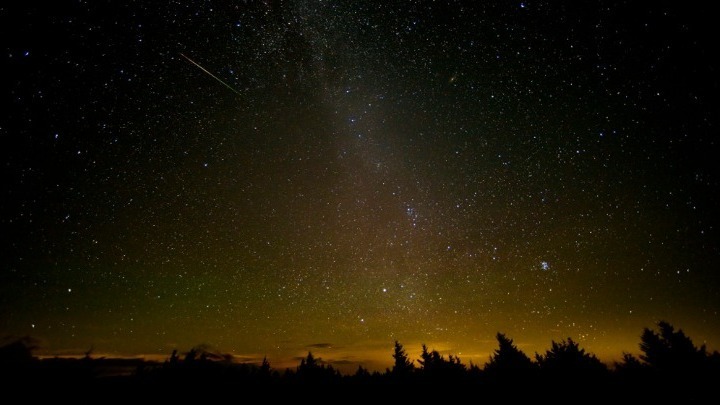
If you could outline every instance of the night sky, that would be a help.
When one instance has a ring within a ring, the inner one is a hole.
[[[382,369],[390,364],[393,340],[399,340],[415,358],[421,343],[482,366],[495,346],[494,333],[505,332],[529,355],[549,348],[550,341],[570,337],[608,363],[637,348],[642,328],[663,319],[684,330],[697,343],[720,349],[720,257],[718,231],[718,129],[720,113],[715,16],[688,3],[481,1],[98,1],[25,2],[0,6],[2,101],[0,120],[0,336],[34,336],[47,355],[82,354],[92,346],[98,354],[162,356],[203,343],[251,362],[267,355],[273,367],[292,365],[309,350],[337,367]]]

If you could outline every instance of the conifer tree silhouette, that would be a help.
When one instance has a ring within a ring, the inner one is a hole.
[[[394,351],[393,355],[394,361],[394,365],[391,372],[394,376],[407,376],[413,372],[415,368],[412,360],[409,359],[407,354],[403,346],[397,341],[395,341],[394,346]]]
[[[695,346],[690,338],[681,330],[676,331],[672,325],[664,321],[658,322],[659,334],[645,327],[641,337],[640,349],[642,353],[640,357],[650,368],[662,371],[695,371],[701,369],[708,356],[704,344],[699,349]]]
[[[496,336],[499,346],[494,352],[489,361],[485,366],[485,371],[495,374],[525,373],[535,368],[535,366],[527,355],[517,348],[512,339],[508,338],[505,334],[499,333]]]
[[[421,357],[418,361],[421,366],[421,372],[426,377],[436,378],[440,380],[445,380],[464,377],[466,373],[466,368],[464,364],[462,364],[460,358],[456,356],[450,355],[447,360],[436,350],[428,351],[427,345],[423,344],[422,347]]]
[[[558,342],[552,341],[552,347],[543,355],[536,354],[536,360],[541,370],[551,374],[563,374],[577,377],[588,374],[604,374],[607,370],[607,366],[598,360],[593,354],[587,353],[578,346],[580,345],[569,338]]]

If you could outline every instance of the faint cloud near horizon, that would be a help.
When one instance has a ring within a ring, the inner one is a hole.
[[[304,347],[310,349],[314,348],[319,349],[326,349],[337,348],[331,343],[315,343],[307,345]]]

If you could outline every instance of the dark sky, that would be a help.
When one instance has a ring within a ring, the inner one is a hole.
[[[421,343],[482,365],[495,345],[493,334],[505,331],[529,355],[568,335],[606,361],[637,350],[641,329],[664,318],[713,350],[720,348],[720,253],[718,249],[718,100],[719,88],[714,16],[688,2],[638,2],[306,1],[97,1],[24,2],[0,7],[3,112],[0,116],[0,243],[0,336],[35,336],[47,354],[80,354],[93,345],[98,352],[123,355],[163,355],[201,343],[248,360],[267,355],[276,366],[312,350],[336,365],[385,367],[397,338],[414,354]]]

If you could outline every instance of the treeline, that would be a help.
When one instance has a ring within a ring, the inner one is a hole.
[[[498,346],[484,365],[466,364],[457,356],[445,356],[423,345],[419,358],[413,360],[400,342],[395,342],[392,354],[393,365],[383,372],[372,372],[360,366],[354,374],[343,374],[309,352],[294,369],[275,370],[266,358],[260,365],[234,363],[231,355],[217,355],[202,347],[194,348],[182,356],[176,351],[163,363],[116,359],[92,359],[89,352],[84,359],[52,359],[40,360],[32,356],[32,342],[26,339],[13,342],[0,347],[0,369],[3,373],[3,381],[19,381],[40,384],[54,383],[73,384],[90,383],[115,386],[168,387],[225,386],[250,387],[272,386],[285,387],[390,387],[404,385],[419,387],[464,386],[483,387],[488,393],[506,389],[508,395],[523,393],[522,387],[548,387],[561,384],[587,390],[610,389],[638,389],[642,387],[693,388],[697,394],[699,388],[712,386],[720,382],[720,354],[716,351],[709,353],[704,345],[697,347],[689,337],[666,322],[659,322],[657,331],[645,327],[640,338],[640,356],[623,353],[622,360],[609,367],[570,338],[556,342],[543,354],[536,353],[532,358],[517,347],[511,338],[501,333],[496,334]],[[108,367],[118,370],[132,368],[132,372],[107,373]],[[512,391],[515,386],[521,391]],[[104,367],[104,373],[97,372]]]

